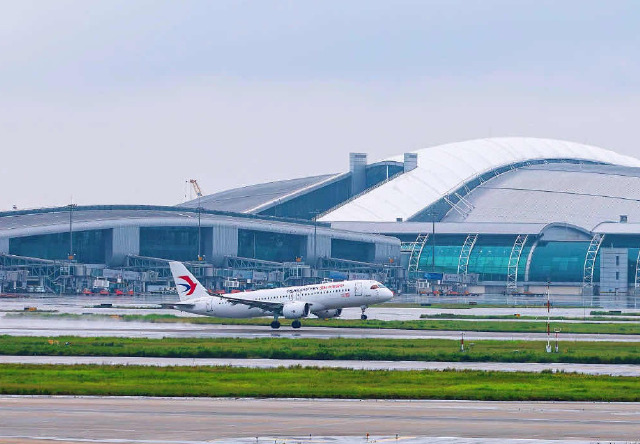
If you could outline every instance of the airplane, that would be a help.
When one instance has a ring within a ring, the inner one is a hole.
[[[291,326],[296,329],[301,327],[301,318],[307,317],[310,313],[320,318],[331,318],[340,316],[343,308],[350,307],[360,307],[362,311],[361,320],[367,320],[365,310],[370,305],[384,302],[392,299],[393,293],[381,283],[373,280],[358,280],[326,283],[310,285],[257,290],[251,292],[216,295],[210,295],[206,289],[187,269],[181,262],[171,261],[169,265],[175,282],[180,303],[162,304],[181,311],[203,315],[230,318],[243,318],[273,316],[274,320],[270,323],[273,330],[281,327],[278,318],[293,319]]]

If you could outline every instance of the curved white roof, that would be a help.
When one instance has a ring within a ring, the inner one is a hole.
[[[407,220],[422,210],[476,177],[501,167],[515,163],[535,160],[570,159],[633,167],[640,167],[640,160],[597,147],[564,141],[548,139],[514,137],[512,138],[490,138],[447,144],[415,151],[418,155],[418,167],[357,197],[323,216],[319,220],[328,222],[341,221],[364,221],[377,222],[394,221],[400,217]],[[403,161],[403,156],[395,156],[384,160]]]

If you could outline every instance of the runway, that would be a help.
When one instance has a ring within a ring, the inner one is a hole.
[[[365,442],[366,433],[370,434],[370,442],[393,442],[416,443],[477,443],[496,442],[533,444],[553,441],[557,443],[585,443],[599,440],[627,442],[640,440],[640,403],[526,403],[447,401],[379,401],[214,399],[84,398],[64,397],[7,397],[0,397],[0,444],[31,442],[36,443],[123,442],[167,444],[217,442],[261,443],[338,442],[347,444]],[[275,331],[266,326],[241,326],[194,324],[157,324],[145,322],[125,322],[115,319],[72,320],[5,316],[0,314],[0,334],[23,336],[108,336],[161,338],[165,337],[318,338],[460,339],[460,331],[443,331],[305,327],[295,330],[287,326]],[[403,370],[442,369],[446,368],[535,372],[546,370],[640,377],[640,368],[632,365],[614,365],[415,362],[411,361],[296,361],[290,360],[186,359],[89,357],[4,357],[0,362],[125,364],[134,365],[225,365],[267,368],[291,365]],[[544,333],[517,333],[465,332],[465,340],[547,340]],[[419,309],[373,308],[368,311],[373,319],[416,319],[427,310]],[[560,341],[607,341],[640,342],[640,335],[593,335],[561,334]],[[114,314],[118,312],[142,314],[159,310],[124,309],[120,310],[89,309],[71,303],[61,307],[63,312]],[[345,311],[346,318],[359,316],[359,309]],[[467,314],[483,314],[472,310],[458,310]],[[558,315],[578,315],[576,310]],[[166,313],[184,315],[173,310]]]
[[[627,442],[640,440],[640,404],[636,403],[492,402],[458,401],[410,401],[266,399],[156,398],[50,397],[18,397],[2,396],[0,400],[0,443],[89,442],[199,443],[210,442],[278,443],[313,442],[364,443],[367,432],[379,442],[393,442],[397,433],[398,441],[408,444],[429,442],[444,443],[460,442],[471,443],[525,439],[527,443],[561,440],[568,442],[618,441]]]
[[[195,358],[118,357],[53,356],[0,356],[0,364],[48,364],[77,365],[81,364],[98,365],[134,365],[166,367],[171,366],[223,366],[257,368],[270,368],[299,366],[307,367],[361,369],[365,370],[395,370],[399,371],[420,370],[443,370],[448,369],[511,372],[531,372],[538,373],[546,370],[555,372],[578,373],[593,375],[602,375],[640,377],[640,366],[628,364],[586,364],[564,363],[515,363],[493,362],[445,362],[423,361],[368,361],[346,360],[299,360],[277,359]]]
[[[459,340],[462,331],[378,329],[356,328],[306,327],[295,329],[285,325],[280,330],[273,330],[267,326],[251,326],[210,324],[129,322],[113,319],[70,320],[62,318],[41,318],[11,317],[3,316],[0,323],[0,335],[23,336],[69,336],[100,337],[104,336],[160,338],[166,337],[179,338],[198,338],[221,337],[250,338],[262,337],[277,338],[315,338],[324,339],[340,337],[351,338],[423,339],[446,339]],[[546,333],[476,332],[465,331],[465,340],[502,340],[506,341],[517,340],[542,341],[547,339]],[[584,334],[568,334],[560,333],[560,341],[601,341],[640,342],[640,335]]]
[[[48,294],[42,296],[28,295],[12,298],[0,298],[0,314],[4,311],[21,311],[26,307],[36,307],[40,310],[74,314],[90,313],[95,314],[170,314],[189,317],[195,315],[170,309],[162,309],[159,304],[175,302],[179,299],[175,294],[158,295],[116,296],[52,295]],[[422,314],[429,315],[447,314],[476,316],[476,321],[483,318],[488,319],[492,316],[513,316],[517,315],[545,320],[548,314],[546,306],[534,307],[519,306],[507,307],[485,307],[465,306],[461,304],[459,308],[417,307],[388,306],[384,305],[368,308],[367,313],[371,319],[388,320],[418,320]],[[592,311],[606,312],[606,309],[595,307],[572,308],[566,307],[551,307],[551,317],[561,317],[590,320]],[[343,319],[359,319],[361,314],[360,308],[344,308],[341,317]],[[635,308],[621,308],[617,311],[633,318],[640,310]],[[620,316],[611,316],[611,320],[591,322],[616,322]],[[111,308],[97,307],[101,304],[111,304]],[[489,319],[496,322],[500,319]],[[554,322],[569,322],[558,320]]]

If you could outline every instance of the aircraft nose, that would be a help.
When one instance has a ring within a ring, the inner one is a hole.
[[[387,301],[393,298],[393,292],[389,289],[387,288],[386,287],[382,293],[382,296],[384,301]]]

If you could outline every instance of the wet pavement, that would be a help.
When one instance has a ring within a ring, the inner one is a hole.
[[[55,364],[74,365],[86,364],[95,365],[133,365],[166,367],[171,366],[224,366],[254,368],[269,368],[301,366],[305,367],[328,368],[342,368],[368,370],[396,370],[400,371],[421,370],[470,370],[512,372],[528,372],[537,373],[545,371],[617,376],[640,377],[640,366],[627,364],[586,364],[564,363],[515,363],[493,362],[437,362],[415,361],[370,361],[348,360],[301,360],[279,359],[244,359],[222,358],[176,358],[130,357],[54,356],[0,356],[0,364]]]
[[[189,444],[211,442],[257,444],[404,442],[408,444],[423,443],[516,443],[520,444],[543,443],[568,444],[604,442],[638,442],[640,430],[640,403],[612,403],[437,401],[265,399],[167,398],[123,397],[28,397],[0,396],[0,443],[33,443],[60,442]]]

